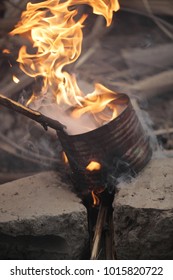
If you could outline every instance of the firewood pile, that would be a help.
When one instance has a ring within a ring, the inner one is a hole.
[[[114,22],[110,29],[105,29],[103,20],[101,17],[90,15],[87,20],[91,22],[90,30],[84,29],[86,36],[83,45],[83,51],[81,56],[76,63],[72,66],[70,70],[76,73],[79,78],[89,84],[96,82],[100,82],[113,89],[120,92],[126,92],[137,100],[137,106],[143,107],[149,114],[153,122],[149,124],[151,128],[155,130],[155,134],[165,149],[165,155],[173,156],[173,142],[172,121],[173,113],[171,108],[173,104],[171,93],[173,84],[173,60],[172,55],[173,23],[171,18],[173,11],[173,1],[151,0],[132,1],[120,0],[121,10],[115,16]],[[6,182],[18,178],[37,172],[41,169],[49,169],[56,168],[60,163],[61,148],[55,134],[45,132],[33,123],[22,116],[1,107],[0,110],[0,119],[1,123],[0,134],[0,183]],[[25,8],[28,0],[3,0],[0,4],[0,93],[17,101],[23,104],[25,101],[25,96],[30,96],[33,90],[40,87],[40,81],[36,81],[26,75],[20,70],[16,61],[19,48],[23,45],[30,47],[29,42],[19,36],[13,37],[8,34],[14,27],[20,18],[21,13]],[[12,79],[13,75],[19,78],[20,82],[15,84]],[[4,51],[10,49],[10,53]]]

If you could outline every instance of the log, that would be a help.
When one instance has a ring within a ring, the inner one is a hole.
[[[122,51],[122,55],[126,62],[129,66],[131,70],[135,73],[135,71],[141,75],[145,72],[149,74],[158,70],[160,71],[166,69],[166,70],[173,65],[173,58],[171,54],[172,54],[173,44],[169,43],[170,44],[165,44],[159,45],[145,49],[137,48],[130,49],[126,49]]]
[[[108,83],[113,87],[112,91],[113,90],[117,91],[117,87],[119,92],[128,92],[144,100],[148,99],[148,100],[156,96],[162,95],[172,90],[173,84],[173,70],[169,70],[150,76],[138,81],[136,81],[129,79],[129,82],[125,81],[125,82],[118,81],[110,82]],[[134,84],[129,84],[132,82]]]
[[[135,90],[138,94],[140,91],[142,99],[149,99],[154,97],[158,95],[164,94],[169,91],[172,90],[173,84],[173,70],[168,70],[146,78],[140,81],[135,83],[134,85],[130,86],[130,90],[134,92]]]

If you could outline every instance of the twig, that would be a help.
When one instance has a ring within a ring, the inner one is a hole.
[[[57,132],[60,131],[65,133],[64,130],[65,126],[59,122],[48,117],[44,115],[37,111],[31,109],[22,105],[21,104],[6,97],[2,95],[0,95],[0,104],[19,113],[24,115],[33,120],[39,123],[43,126],[46,131],[48,127],[50,127],[56,130]]]
[[[36,163],[40,165],[41,164],[45,166],[49,166],[52,164],[56,164],[56,165],[60,164],[60,161],[56,159],[41,155],[39,155],[33,152],[29,151],[18,145],[13,141],[8,138],[2,134],[0,132],[0,138],[3,143],[0,143],[0,149],[12,154],[13,155],[25,160]]]
[[[160,23],[157,19],[157,18],[154,17],[151,7],[148,1],[149,0],[143,0],[144,5],[146,8],[146,9],[150,15],[151,19],[153,19],[153,20],[158,27],[164,32],[166,36],[170,38],[172,41],[173,39],[173,34]]]
[[[173,70],[168,70],[146,78],[135,83],[135,84],[130,86],[129,88],[134,91],[135,90],[142,93],[142,98],[146,98],[146,99],[154,97],[158,95],[163,94],[173,88]]]
[[[173,4],[172,0],[149,0],[150,5],[154,14],[163,15],[168,15],[172,16],[173,14]],[[147,9],[144,6],[142,1],[140,0],[135,0],[131,1],[127,0],[121,0],[120,3],[121,7],[124,8],[122,7],[132,8],[138,11],[143,11]]]
[[[173,132],[173,128],[165,128],[167,129],[162,129],[156,130],[155,129],[154,134],[157,136],[165,134],[172,134]]]
[[[107,213],[107,207],[103,206],[101,202],[100,206],[95,229],[93,241],[92,248],[91,256],[91,260],[96,260],[98,258],[99,248],[100,243],[102,235],[103,227],[104,226]]]
[[[106,232],[105,242],[106,252],[106,259],[109,260],[114,260],[116,256],[115,257],[114,244],[114,237],[113,239],[114,233],[114,231],[113,216],[111,212],[110,215],[108,217],[108,230]]]
[[[164,68],[169,69],[167,68],[172,67],[173,63],[173,59],[171,56],[173,47],[173,43],[165,44],[163,44],[152,47],[145,49],[138,48],[128,49],[122,50],[122,53],[123,57],[130,66],[134,67],[134,71],[136,70],[137,73],[141,75],[146,72],[146,73],[151,74],[155,69],[156,68],[160,71],[164,70]]]
[[[145,16],[151,18],[150,14],[148,14],[148,13],[144,11],[140,11],[132,8],[122,7],[121,10],[127,12],[136,14]],[[157,16],[153,15],[153,17],[157,19],[157,21],[158,21],[164,25],[171,29],[173,29],[173,25],[172,24]]]

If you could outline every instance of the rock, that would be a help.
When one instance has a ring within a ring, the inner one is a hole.
[[[119,191],[115,198],[114,203],[115,210],[114,211],[115,237],[117,259],[173,259],[173,158],[166,158],[164,159],[153,159],[138,176],[129,183],[125,183],[121,182],[118,187]]]
[[[67,183],[63,182],[59,174],[53,171],[48,171],[39,174],[14,181],[6,184],[0,185],[0,259],[81,259],[83,254],[88,237],[87,226],[87,217],[85,209],[80,200],[72,191]]]

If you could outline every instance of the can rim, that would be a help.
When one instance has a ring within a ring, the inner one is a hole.
[[[68,137],[73,138],[79,138],[77,139],[85,137],[90,136],[95,133],[104,129],[110,125],[114,122],[118,122],[128,109],[130,104],[131,104],[130,99],[128,95],[124,93],[116,93],[117,96],[118,94],[118,98],[122,98],[122,100],[126,100],[126,106],[122,112],[116,117],[107,123],[97,128],[87,132],[76,134],[68,134]]]

